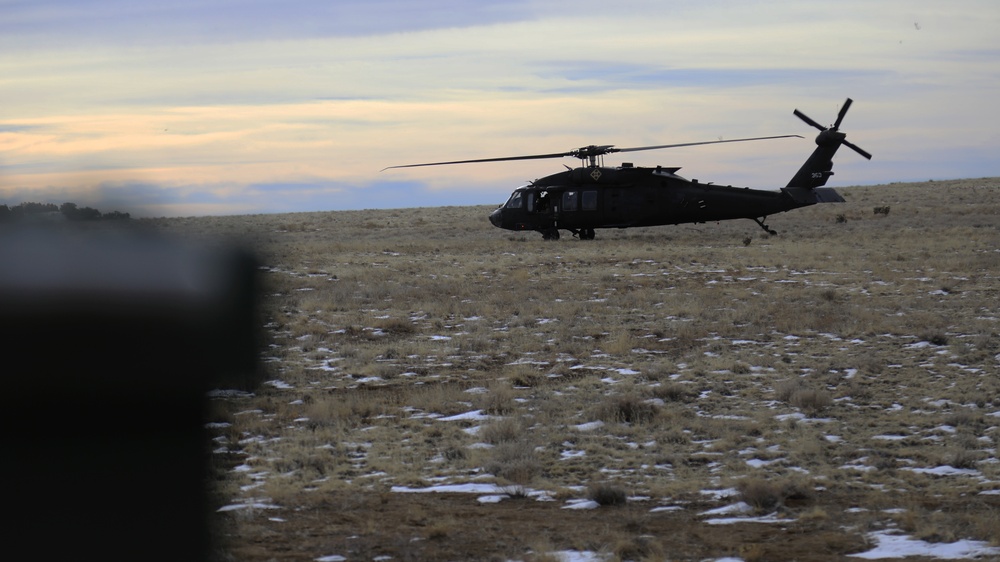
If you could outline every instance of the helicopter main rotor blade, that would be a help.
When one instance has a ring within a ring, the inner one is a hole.
[[[575,150],[570,152],[547,154],[492,158],[477,159],[454,161],[427,163],[404,165],[391,166],[381,169],[384,171],[389,169],[418,167],[459,164],[509,161],[520,160],[543,159],[557,158],[576,155],[577,151]]]
[[[822,131],[826,130],[826,128],[797,109],[794,109],[793,113],[808,124]]]
[[[546,154],[476,159],[403,165],[391,166],[382,169],[381,171],[391,169],[460,164],[542,159],[560,158],[570,156],[583,160],[591,159],[611,153],[640,151],[701,145],[762,140],[794,137],[803,138],[799,135],[781,135],[775,136],[709,141],[624,148],[618,149],[611,145],[590,145],[566,152]]]
[[[840,125],[843,119],[846,114],[852,103],[852,98],[847,98],[844,104],[840,110],[837,118],[832,128],[835,130],[839,130]]]
[[[781,135],[777,136],[773,136],[735,139],[697,142],[674,144],[624,148],[609,148],[608,153],[623,152],[632,152],[658,149],[682,147],[702,145],[763,140],[795,137],[798,138],[804,138],[799,135]]]

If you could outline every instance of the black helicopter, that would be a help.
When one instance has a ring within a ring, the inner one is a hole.
[[[849,142],[839,128],[853,101],[848,97],[832,126],[824,127],[796,109],[793,114],[821,131],[816,140],[817,147],[785,187],[777,191],[714,185],[684,178],[676,174],[680,167],[636,167],[627,162],[617,167],[603,167],[603,156],[608,154],[731,142],[740,142],[802,136],[786,135],[626,148],[616,148],[612,145],[592,145],[561,153],[479,159],[394,166],[385,169],[472,163],[555,158],[571,156],[586,162],[584,166],[547,176],[516,189],[507,201],[488,217],[493,226],[516,231],[532,230],[540,232],[545,240],[558,240],[560,228],[582,239],[594,239],[596,228],[626,228],[740,219],[752,219],[771,235],[777,234],[764,222],[769,215],[819,203],[845,202],[834,189],[822,187],[832,175],[832,157],[843,144],[870,160],[871,154]]]

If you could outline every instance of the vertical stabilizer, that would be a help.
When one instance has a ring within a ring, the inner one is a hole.
[[[838,114],[836,122],[831,127],[824,127],[798,110],[794,110],[794,114],[811,126],[815,127],[821,131],[816,140],[817,147],[798,171],[789,182],[787,187],[797,187],[812,189],[825,185],[829,177],[833,175],[833,156],[842,145],[847,146],[869,160],[873,158],[871,154],[846,140],[846,134],[839,131],[840,125],[852,103],[852,99],[848,98]]]

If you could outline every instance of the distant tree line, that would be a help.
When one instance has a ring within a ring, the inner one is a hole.
[[[131,219],[130,214],[117,211],[103,213],[96,209],[89,207],[80,207],[75,203],[67,202],[58,207],[52,203],[45,203],[25,202],[9,208],[6,204],[0,204],[0,222],[12,222],[32,217],[38,217],[46,215],[60,215],[67,220],[76,221],[119,220]]]

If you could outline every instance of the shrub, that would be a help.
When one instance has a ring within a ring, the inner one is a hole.
[[[521,485],[527,485],[540,473],[542,465],[538,458],[532,445],[525,440],[503,443],[492,450],[492,458],[486,464],[485,469],[499,478],[511,483]]]
[[[601,407],[599,415],[603,420],[612,422],[633,424],[649,422],[655,417],[658,411],[656,406],[633,394],[628,394],[608,397]]]
[[[930,343],[937,346],[942,346],[947,345],[949,340],[947,335],[943,333],[935,332],[936,333],[925,334],[924,339]]]
[[[809,388],[800,381],[796,380],[788,380],[778,383],[775,387],[775,393],[778,400],[784,401],[797,408],[807,415],[814,416],[824,411],[832,405],[833,401],[829,393],[824,390]]]
[[[982,458],[980,452],[974,450],[964,449],[958,449],[945,456],[944,462],[956,469],[975,469],[978,462]]]
[[[588,498],[602,506],[621,506],[627,504],[627,495],[624,489],[617,485],[606,483],[592,484],[588,489]]]
[[[479,434],[484,442],[496,445],[521,440],[523,436],[523,428],[521,422],[515,418],[508,417],[483,425]]]
[[[484,413],[492,415],[508,415],[513,411],[514,403],[514,391],[510,386],[502,384],[494,384],[487,393],[483,395],[480,401],[480,408]]]
[[[790,403],[801,410],[806,414],[810,416],[814,416],[828,409],[832,403],[832,397],[825,391],[806,388],[802,388],[794,392],[790,398]]]
[[[784,498],[781,487],[774,483],[769,481],[757,478],[749,478],[739,482],[737,488],[743,501],[759,512],[770,512],[777,508]]]
[[[684,401],[692,395],[683,383],[670,382],[654,387],[652,390],[653,396],[662,400],[671,402]]]
[[[951,426],[956,427],[966,426],[967,427],[977,428],[982,427],[985,423],[981,412],[968,408],[963,408],[954,411],[946,417],[946,423]]]

